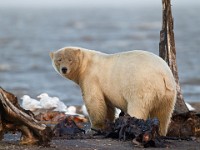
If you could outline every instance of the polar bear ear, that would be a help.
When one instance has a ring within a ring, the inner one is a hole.
[[[54,53],[52,52],[49,53],[51,59],[53,59]]]
[[[74,51],[76,56],[78,56],[79,55],[81,50],[79,49],[77,49]]]

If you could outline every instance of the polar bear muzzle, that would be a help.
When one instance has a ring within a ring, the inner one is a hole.
[[[62,67],[62,69],[61,69],[63,74],[66,74],[68,69],[66,67]]]

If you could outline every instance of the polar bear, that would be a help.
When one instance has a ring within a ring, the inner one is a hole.
[[[114,121],[115,108],[118,108],[125,112],[127,112],[130,116],[145,120],[148,118],[157,117],[160,122],[160,135],[166,135],[171,116],[173,111],[176,100],[176,84],[172,73],[165,61],[156,55],[147,51],[137,50],[113,54],[107,54],[92,50],[76,47],[66,47],[50,53],[53,65],[55,69],[60,75],[73,81],[79,85],[81,89],[84,102],[87,108],[92,126],[92,128],[99,129],[105,129],[105,120]]]

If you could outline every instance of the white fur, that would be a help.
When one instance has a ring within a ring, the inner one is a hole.
[[[74,81],[81,87],[84,101],[87,108],[92,125],[95,128],[104,128],[105,119],[113,120],[115,113],[115,107],[118,108],[132,116],[142,119],[146,119],[149,117],[157,117],[160,121],[160,135],[166,135],[171,116],[173,111],[176,99],[176,84],[174,78],[170,69],[164,60],[152,53],[144,51],[138,50],[114,54],[107,54],[81,48],[71,47],[67,47],[52,53],[52,60],[54,65],[55,58],[61,55],[64,58],[56,68],[57,69],[64,66],[68,67],[70,71],[66,74],[63,74],[57,70],[61,75]],[[77,59],[80,61],[74,61],[71,65],[67,60],[69,56]],[[70,56],[65,54],[70,53]],[[70,65],[74,66],[70,68]]]

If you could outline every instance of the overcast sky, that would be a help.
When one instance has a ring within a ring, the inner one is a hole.
[[[136,6],[145,5],[146,3],[147,7],[149,5],[161,5],[161,1],[163,0],[0,0],[0,6],[3,7],[17,7],[21,6],[30,7],[49,7],[62,6],[66,7],[79,6],[119,6]],[[200,0],[171,0],[173,5],[179,5],[184,4],[188,5],[195,4],[200,4]]]

